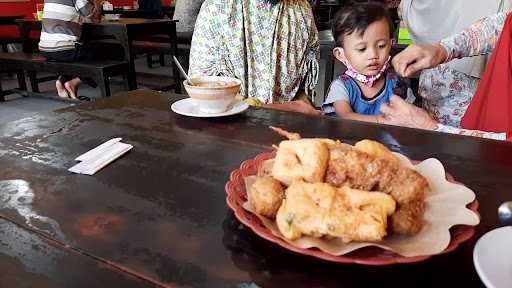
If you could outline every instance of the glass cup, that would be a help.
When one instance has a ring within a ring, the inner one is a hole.
[[[39,21],[43,19],[44,12],[43,14],[44,8],[44,4],[42,3],[37,3],[36,6],[36,15],[37,19],[35,20],[39,20]]]

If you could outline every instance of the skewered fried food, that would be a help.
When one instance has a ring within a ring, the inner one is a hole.
[[[346,186],[355,189],[359,189],[367,191],[380,191],[391,195],[397,204],[397,211],[392,217],[392,231],[401,234],[413,235],[419,232],[424,224],[423,217],[425,209],[424,197],[430,188],[426,179],[419,173],[406,167],[402,167],[398,158],[386,147],[380,143],[369,140],[362,140],[353,146],[329,139],[302,139],[300,134],[289,132],[280,128],[271,127],[274,131],[292,140],[283,142],[279,145],[272,175],[288,187],[294,181],[301,180],[311,183],[324,181],[336,187]],[[323,179],[321,169],[326,155],[321,151],[322,156],[315,161],[314,157],[320,154],[320,150],[321,142],[328,148],[326,171]]]

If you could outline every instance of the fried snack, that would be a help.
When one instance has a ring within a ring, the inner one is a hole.
[[[348,146],[339,146],[330,150],[330,157],[326,174],[326,182],[337,187],[347,186],[353,188],[368,191],[380,191],[391,195],[398,204],[396,215],[393,215],[393,231],[398,233],[411,235],[418,233],[423,225],[424,206],[422,209],[417,208],[413,209],[408,208],[408,204],[414,202],[423,202],[426,194],[430,188],[426,179],[416,171],[405,167],[401,167],[398,163],[385,157],[375,156]]]
[[[301,181],[295,181],[286,191],[286,196],[276,216],[276,222],[279,230],[285,238],[292,240],[299,238],[303,235],[307,235],[315,237],[338,237],[347,242],[352,241],[380,241],[386,235],[387,217],[395,211],[395,201],[388,195],[383,193],[362,191],[345,187],[338,189],[326,183],[308,183]]]
[[[375,141],[365,139],[358,142],[354,145],[354,148],[360,151],[364,152],[373,156],[378,157],[384,158],[392,162],[394,162],[398,165],[399,164],[399,160],[387,147],[380,143]]]
[[[257,214],[264,216],[271,219],[274,219],[282,203],[284,196],[284,190],[279,181],[276,180],[271,177],[266,176],[264,177],[257,177],[257,178],[250,188],[248,192],[248,199],[249,203]]]
[[[262,165],[259,167],[258,171],[257,176],[267,176],[271,177],[274,164],[274,159],[270,159],[263,161]]]
[[[291,132],[288,131],[278,127],[270,126],[269,127],[270,129],[274,131],[278,134],[290,140],[298,140],[302,139],[301,135],[299,133]],[[312,139],[320,141],[326,144],[329,148],[333,148],[340,144],[341,144],[341,142],[337,140],[336,141],[331,139],[325,138],[310,138],[308,139]]]
[[[290,132],[281,128],[272,126],[269,126],[270,129],[274,131],[278,134],[290,140],[299,140],[302,138],[300,134],[298,133]]]
[[[290,140],[281,142],[277,151],[273,168],[272,169],[272,176],[287,186],[291,185],[293,181],[302,180],[310,183],[323,182],[329,158],[329,149],[325,141],[317,139],[301,139],[299,140]]]
[[[423,216],[425,211],[425,202],[421,200],[410,202],[409,203],[400,205],[400,207],[391,217],[391,226],[393,231],[400,234],[409,235],[415,235],[423,228],[424,222]]]

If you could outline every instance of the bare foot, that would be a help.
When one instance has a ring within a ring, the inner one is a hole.
[[[74,99],[78,99],[77,95],[78,87],[81,83],[81,81],[79,78],[75,78],[69,81],[64,84],[65,88],[69,94],[70,98]]]
[[[57,92],[59,97],[64,98],[69,98],[69,95],[67,91],[61,81],[57,80],[56,82],[56,86]]]

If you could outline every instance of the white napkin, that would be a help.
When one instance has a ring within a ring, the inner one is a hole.
[[[89,151],[77,157],[75,161],[82,161],[67,170],[74,173],[92,175],[133,148],[133,146],[125,143],[121,143],[122,138],[113,138],[100,145]]]

